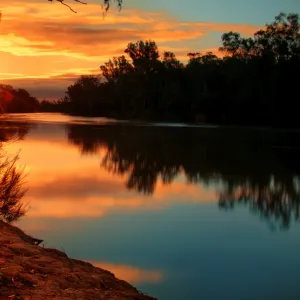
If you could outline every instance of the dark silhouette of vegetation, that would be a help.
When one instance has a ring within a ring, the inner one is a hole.
[[[29,127],[25,124],[20,123],[16,124],[9,122],[8,124],[1,122],[0,131],[0,220],[11,222],[15,221],[24,215],[25,215],[27,209],[26,205],[21,201],[26,191],[24,179],[24,171],[16,166],[16,163],[20,156],[16,155],[11,157],[6,154],[2,148],[2,144],[9,141],[14,141],[19,139],[23,139],[26,135]]]
[[[24,89],[15,89],[9,85],[4,85],[0,84],[0,113],[26,113],[35,112],[40,110],[39,103],[37,99],[29,94],[29,92]]]
[[[300,78],[300,29],[299,16],[295,14],[286,15],[281,13],[273,22],[254,34],[252,38],[244,38],[238,33],[231,32],[223,34],[220,50],[225,56],[221,58],[212,53],[188,53],[189,60],[186,65],[180,62],[172,52],[165,52],[161,58],[157,45],[154,41],[139,41],[135,43],[129,43],[125,51],[126,56],[115,57],[100,67],[102,75],[98,76],[82,76],[72,85],[68,87],[65,98],[54,104],[44,103],[48,110],[59,111],[71,114],[136,119],[147,119],[168,121],[201,122],[224,124],[255,125],[264,126],[299,127],[298,106],[298,78]]]
[[[42,100],[40,103],[39,108],[40,111],[45,112],[67,112],[68,110],[68,105],[66,105],[65,101],[61,100],[53,101],[46,100]]]
[[[239,203],[243,203],[249,206],[252,211],[260,213],[264,218],[271,222],[276,220],[283,228],[288,228],[293,220],[299,220],[300,190],[299,138],[299,132],[236,129],[226,128],[185,128],[149,126],[115,125],[100,126],[90,131],[89,125],[74,125],[68,125],[68,137],[70,142],[78,147],[83,154],[97,154],[100,147],[107,149],[105,155],[101,159],[101,165],[110,172],[127,177],[126,185],[130,189],[134,189],[143,193],[150,194],[154,192],[157,181],[161,179],[164,184],[169,184],[180,174],[184,174],[188,183],[209,185],[218,183],[219,204],[222,209],[232,208]]]
[[[26,211],[26,207],[21,200],[26,192],[26,190],[23,186],[24,182],[23,171],[18,169],[15,164],[18,159],[18,155],[12,158],[7,158],[2,152],[0,155],[0,220],[3,220],[7,222],[11,222],[16,220],[25,215]]]
[[[68,1],[62,0],[47,0],[50,2],[58,2],[67,7],[73,12],[76,13],[76,11],[66,2]],[[112,0],[103,0],[103,6],[106,12],[107,11],[110,9],[110,8]],[[69,0],[74,3],[78,3],[86,5],[88,4],[88,2],[79,0]],[[123,0],[114,0],[115,1],[119,9],[123,8],[122,7]]]

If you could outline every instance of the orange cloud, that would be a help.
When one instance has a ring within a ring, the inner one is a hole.
[[[244,34],[248,35],[254,32],[257,28],[251,25],[220,24],[214,23],[205,23],[197,22],[183,23],[177,20],[170,19],[165,13],[156,14],[156,19],[148,20],[146,16],[152,13],[137,11],[133,13],[139,15],[139,19],[134,22],[131,13],[125,12],[123,18],[115,15],[115,23],[104,20],[86,17],[83,21],[75,20],[71,17],[54,21],[31,17],[26,26],[14,19],[3,19],[2,34],[0,38],[0,44],[3,51],[7,51],[16,55],[23,55],[30,56],[41,55],[45,56],[50,55],[61,55],[88,60],[93,59],[93,57],[101,58],[119,54],[114,50],[120,48],[124,49],[129,41],[135,41],[141,39],[152,39],[158,42],[176,42],[186,40],[192,40],[206,36],[211,32],[222,32],[230,30],[236,30]],[[138,23],[143,17],[148,21]],[[96,8],[89,6],[92,12]]]
[[[257,30],[258,26],[243,24],[223,24],[212,22],[184,22],[163,11],[148,11],[123,9],[120,13],[113,9],[103,19],[103,11],[98,3],[83,6],[75,3],[71,6],[79,13],[75,14],[59,3],[37,0],[22,1],[16,0],[1,0],[0,9],[4,14],[0,26],[0,57],[1,61],[0,78],[3,83],[27,89],[34,97],[56,100],[64,96],[64,90],[81,74],[96,74],[100,72],[99,66],[112,57],[121,55],[129,42],[140,40],[151,39],[157,42],[161,51],[173,51],[182,62],[187,61],[187,53],[212,51],[220,56],[218,49],[221,33],[228,31],[237,31],[244,35],[250,35]]]
[[[73,14],[57,3],[51,3],[32,0],[24,2],[7,0],[1,0],[3,18],[0,28],[0,43],[1,49],[0,58],[8,53],[16,57],[26,57],[26,68],[19,72],[20,64],[16,64],[14,70],[12,65],[8,66],[6,71],[2,70],[2,79],[14,77],[9,72],[20,74],[16,77],[40,77],[47,78],[64,74],[78,74],[71,70],[75,68],[79,72],[84,70],[96,69],[102,63],[112,56],[121,54],[128,42],[143,39],[153,39],[162,45],[161,50],[175,50],[182,49],[190,51],[201,51],[201,48],[211,48],[218,45],[209,45],[208,36],[214,32],[220,33],[231,30],[240,32],[248,36],[259,28],[253,25],[223,24],[211,22],[183,22],[171,16],[165,12],[138,11],[125,9],[120,12],[112,11],[103,19],[101,7],[97,4],[92,4],[85,6],[74,4],[74,8],[79,14]],[[14,58],[4,60],[3,69]],[[45,63],[37,64],[35,60],[41,60]],[[192,41],[191,48],[186,47]]]
[[[88,262],[99,268],[107,270],[114,274],[118,279],[124,280],[131,283],[131,284],[152,283],[160,283],[163,279],[163,274],[161,271],[155,270],[146,270],[139,268],[131,266],[126,265],[114,264],[105,262],[89,261]]]

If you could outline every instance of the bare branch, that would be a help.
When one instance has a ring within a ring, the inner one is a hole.
[[[76,11],[71,8],[68,4],[64,3],[64,0],[56,0],[59,2],[63,5],[67,6],[72,12],[77,13]]]
[[[83,2],[79,0],[72,0],[81,4],[87,5],[87,3],[85,2]]]
[[[65,0],[49,0],[47,1],[52,2],[56,1],[59,2],[63,5],[69,8],[72,12],[77,13],[71,6],[65,3]],[[109,11],[110,5],[112,0],[103,0],[103,7],[107,13],[108,9]],[[118,3],[117,4],[118,7],[121,11],[123,0],[116,0],[114,1]],[[71,0],[71,1],[86,5],[89,3],[85,2],[84,2],[80,0]],[[1,18],[1,14],[0,16]]]

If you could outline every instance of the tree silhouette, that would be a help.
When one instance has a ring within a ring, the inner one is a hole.
[[[23,139],[26,135],[29,129],[28,124],[20,122],[15,123],[13,122],[6,123],[1,121],[0,128],[0,220],[3,220],[7,222],[12,222],[20,218],[26,213],[27,209],[26,205],[22,201],[22,199],[27,190],[26,190],[24,181],[25,177],[24,171],[16,166],[16,164],[19,158],[19,155],[11,156],[7,155],[2,148],[2,144],[10,141],[14,141],[18,139]]]
[[[72,99],[72,102],[70,104],[70,109],[74,109],[79,110],[83,113],[88,114],[92,112],[94,108],[93,104],[98,97],[98,89],[100,82],[99,78],[92,76],[82,76],[76,80],[76,82],[67,89],[65,101],[69,103],[69,99]]]
[[[12,87],[13,86],[0,84],[0,113],[12,113],[31,112],[35,112],[39,110],[39,103],[37,99],[29,94],[29,92],[24,89],[15,89]]]
[[[250,38],[244,38],[239,33],[229,32],[223,34],[221,52],[225,55],[221,58],[212,53],[188,53],[188,63],[184,65],[176,57],[174,53],[166,51],[161,57],[157,44],[152,40],[129,43],[124,51],[127,56],[114,57],[100,67],[102,74],[102,79],[97,78],[97,88],[93,83],[96,79],[92,77],[86,78],[92,82],[86,85],[91,87],[93,97],[89,96],[89,91],[84,87],[79,85],[76,93],[70,94],[68,88],[66,101],[57,103],[52,110],[75,114],[95,115],[114,118],[209,123],[228,125],[247,125],[281,127],[299,127],[297,90],[300,73],[300,23],[298,14],[281,14],[276,17],[275,21],[256,33]]]
[[[8,158],[5,154],[1,153],[0,156],[0,219],[9,222],[15,221],[21,217],[26,213],[26,206],[21,201],[23,197],[27,190],[23,187],[24,183],[24,175],[23,171],[18,169],[15,164],[18,159],[18,155],[12,158]]]

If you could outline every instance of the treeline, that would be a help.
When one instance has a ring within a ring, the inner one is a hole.
[[[34,97],[29,94],[29,92],[24,89],[14,89],[13,86],[0,84],[0,113],[26,113],[35,112],[40,109],[40,105],[38,100]]]
[[[212,53],[188,53],[188,64],[181,63],[172,52],[165,52],[161,57],[155,41],[140,41],[136,43],[129,43],[125,51],[126,56],[115,57],[100,67],[102,75],[98,76],[82,76],[72,85],[68,87],[65,98],[55,103],[43,102],[42,108],[47,111],[59,111],[71,114],[136,119],[146,119],[172,121],[199,122],[272,126],[300,126],[298,115],[298,83],[300,76],[300,33],[299,16],[295,14],[280,14],[273,22],[254,34],[252,38],[244,38],[238,33],[231,32],[223,34],[221,52],[224,56],[221,58]]]

